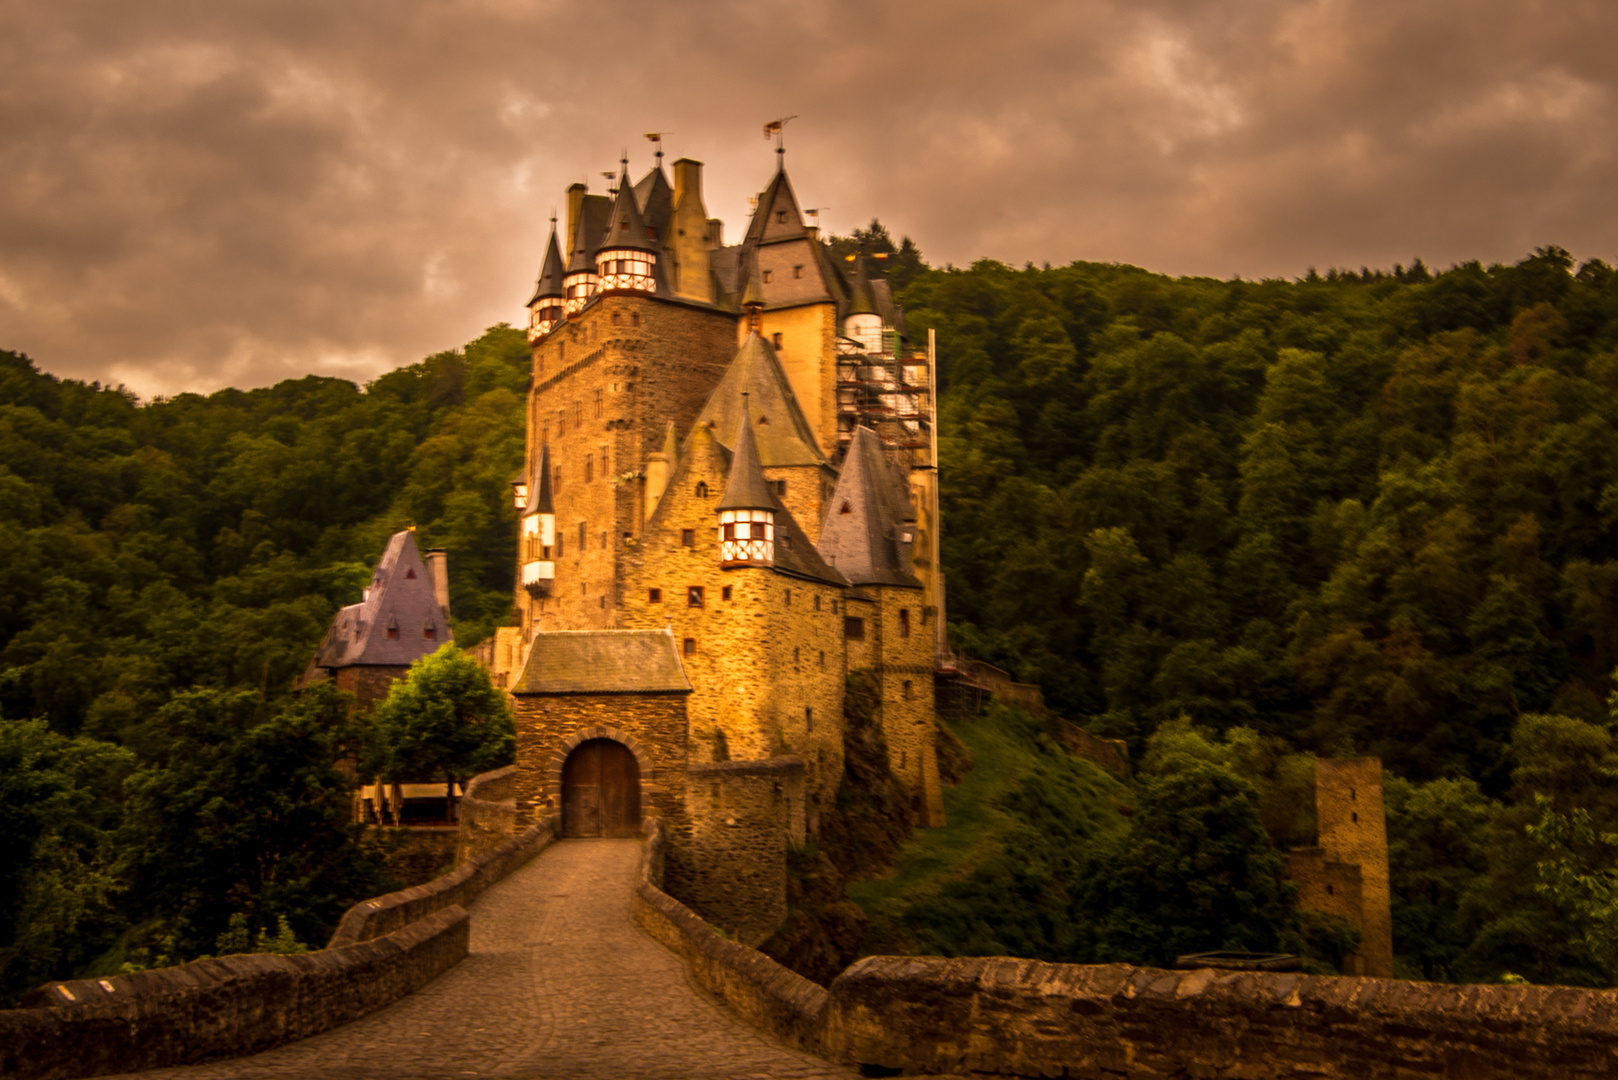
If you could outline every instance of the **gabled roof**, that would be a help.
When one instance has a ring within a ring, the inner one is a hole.
[[[564,274],[564,265],[559,249],[555,217],[551,222],[551,229],[547,248],[538,277],[534,294],[526,306],[531,307],[542,297],[555,297],[560,298],[564,296],[563,278]]]
[[[744,391],[733,455],[724,493],[716,508],[720,510],[754,509],[774,511],[777,502],[769,488],[762,471],[747,402],[747,395]]]
[[[338,610],[315,656],[314,666],[331,669],[360,665],[405,666],[454,639],[452,627],[437,601],[432,580],[416,546],[412,530],[393,534],[375,570],[363,601]],[[386,636],[390,625],[398,630],[396,638]],[[434,637],[427,640],[423,631],[432,626]]]
[[[626,174],[620,183],[605,227],[599,239],[598,251],[604,248],[624,248],[656,252],[661,246],[656,239],[650,236],[646,220],[642,214],[636,196],[634,186],[629,183]]]
[[[807,238],[808,234],[799,204],[783,166],[780,166],[762,193],[742,243],[751,246],[784,240]]]
[[[765,468],[798,465],[820,465],[826,462],[772,346],[755,332],[747,336],[698,418],[698,425],[712,424],[714,438],[728,450],[735,450],[741,418],[742,395],[747,394],[759,459]]]
[[[524,669],[511,691],[514,695],[653,693],[683,693],[691,691],[671,632],[666,630],[604,630],[544,632],[535,634]]]
[[[849,584],[848,579],[834,567],[828,564],[788,510],[778,504],[775,516],[775,569],[780,572],[807,579],[845,587]]]
[[[542,445],[541,449],[528,484],[529,494],[523,517],[538,514],[554,514],[548,443]]]
[[[595,272],[595,256],[600,238],[604,232],[614,203],[605,196],[587,194],[583,198],[579,214],[570,243],[566,273]]]
[[[856,585],[879,584],[921,587],[911,569],[910,544],[904,540],[908,521],[913,519],[907,487],[888,461],[877,436],[868,428],[860,427],[855,430],[821,530],[818,549],[828,562]]]
[[[660,163],[634,185],[634,193],[646,225],[654,230],[659,245],[668,244],[669,230],[673,216],[673,192]]]

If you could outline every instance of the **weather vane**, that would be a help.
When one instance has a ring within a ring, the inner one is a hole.
[[[776,149],[778,154],[784,155],[784,127],[790,121],[797,118],[796,114],[768,122],[763,127],[764,139],[775,138],[777,144]]]
[[[645,134],[645,138],[653,143],[655,148],[655,156],[660,167],[663,156],[662,141],[663,137],[674,132],[661,131],[663,132],[650,132]]]

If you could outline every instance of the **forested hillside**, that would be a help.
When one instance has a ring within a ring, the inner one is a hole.
[[[211,952],[234,914],[254,935],[275,930],[283,917],[305,941],[320,941],[344,906],[381,886],[381,859],[355,844],[348,779],[334,767],[357,740],[328,690],[292,703],[289,692],[338,605],[355,601],[390,533],[415,524],[421,546],[451,550],[452,610],[458,640],[473,642],[508,616],[515,525],[508,483],[521,466],[528,353],[522,333],[501,326],[466,347],[384,375],[365,387],[313,376],[262,390],[188,394],[142,405],[120,390],[53,379],[15,353],[0,353],[0,819],[0,998],[76,970],[110,947],[103,964],[148,964]]]
[[[1397,942],[1402,970],[1431,977],[1611,982],[1618,974],[1618,915],[1609,867],[1618,809],[1610,695],[1618,648],[1618,273],[1549,247],[1511,266],[1462,265],[1435,275],[1422,266],[1259,282],[1164,278],[1132,267],[1089,264],[1018,270],[994,263],[915,273],[901,293],[915,340],[934,327],[940,344],[942,484],[952,640],[961,648],[1038,683],[1062,714],[1144,752],[1153,733],[1182,718],[1169,743],[1244,774],[1257,801],[1276,783],[1274,753],[1377,754],[1388,766]],[[1273,739],[1268,776],[1242,766],[1239,746]],[[1143,901],[1136,885],[1152,875],[1137,859],[1133,878],[1101,905]],[[1269,819],[1271,839],[1297,841],[1308,829]]]

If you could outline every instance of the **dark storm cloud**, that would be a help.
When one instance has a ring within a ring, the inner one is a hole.
[[[773,162],[760,123],[790,113],[790,165],[800,196],[840,232],[876,216],[916,238],[933,261],[1115,259],[1173,273],[1294,275],[1314,266],[1513,259],[1546,242],[1611,260],[1618,251],[1614,101],[1618,9],[1607,3],[1381,0],[1221,4],[1136,0],[1053,3],[851,2],[660,4],[619,2],[63,3],[0,2],[0,346],[26,350],[53,372],[128,383],[146,393],[264,383],[312,371],[360,378],[465,340],[496,320],[518,321],[553,208],[567,183],[612,168],[626,143],[637,175],[650,165],[643,131],[670,130],[669,152],[707,161],[709,209],[736,235]]]

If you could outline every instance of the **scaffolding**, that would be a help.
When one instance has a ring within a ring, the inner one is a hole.
[[[857,426],[867,426],[877,435],[891,461],[905,470],[931,467],[934,411],[929,355],[924,351],[906,353],[896,332],[884,329],[879,350],[872,347],[878,343],[843,336],[837,339],[837,382],[838,462],[843,458]]]

